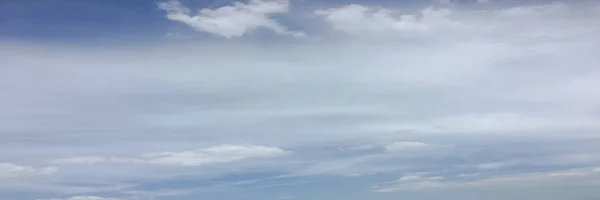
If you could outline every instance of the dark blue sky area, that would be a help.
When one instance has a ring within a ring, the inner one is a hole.
[[[19,39],[45,41],[71,41],[76,42],[94,39],[113,39],[119,41],[153,39],[160,38],[170,32],[178,32],[193,31],[189,27],[166,19],[164,11],[157,8],[156,4],[159,0],[0,0],[0,38]],[[407,7],[423,4],[431,4],[431,0],[410,0],[406,1],[384,0],[369,1],[363,0],[335,0],[329,1],[304,0],[300,1],[292,1],[292,10],[320,8],[354,3],[365,4],[376,4],[381,6],[402,4]],[[183,4],[195,10],[202,8],[215,8],[231,4],[235,0],[182,0]],[[459,3],[468,3],[476,0],[460,0]],[[504,0],[501,2],[509,2],[515,0]],[[290,26],[294,29],[293,22]]]
[[[79,0],[2,0],[0,4],[0,36],[9,37],[47,39],[81,39],[97,37],[140,36],[153,36],[165,34],[161,28],[171,24],[164,16],[164,12],[158,9],[154,0],[87,0],[83,1]]]

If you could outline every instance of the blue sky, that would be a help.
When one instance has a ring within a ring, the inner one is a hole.
[[[422,199],[427,200],[532,199],[600,199],[600,134],[600,80],[597,55],[600,45],[600,4],[596,1],[520,1],[502,0],[368,1],[262,0],[240,1],[161,1],[71,0],[21,1],[0,0],[0,158],[0,198],[15,200],[169,200],[224,199],[316,200],[333,199],[363,200]]]
[[[190,31],[185,26],[173,23],[164,17],[164,12],[155,5],[160,1],[148,0],[134,0],[128,1],[108,0],[104,1],[100,0],[79,1],[73,0],[63,0],[41,1],[30,0],[16,1],[6,0],[1,2],[0,15],[2,31],[2,36],[7,38],[43,41],[51,41],[64,43],[69,42],[87,42],[100,40],[105,41],[111,41],[116,44],[134,40],[144,43],[159,40],[166,34],[173,32],[185,32]],[[296,3],[290,9],[302,13],[296,16],[290,15],[281,15],[276,17],[287,19],[292,21],[309,16],[302,16],[311,10],[302,9],[313,9],[325,6],[331,7],[350,4],[360,4],[376,6],[420,7],[428,5],[428,1],[411,0],[407,1],[367,1],[347,0],[325,1],[304,0]],[[187,0],[182,2],[191,8],[197,9],[204,8],[216,8],[229,5],[236,1],[230,0],[204,1]],[[454,1],[467,6],[476,4],[475,0]],[[504,0],[495,3],[496,5],[515,4],[515,1]],[[299,25],[297,21],[295,26],[311,27],[310,23]]]

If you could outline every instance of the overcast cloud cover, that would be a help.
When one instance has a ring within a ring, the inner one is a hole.
[[[600,199],[600,57],[600,1],[516,1],[506,0],[368,1],[260,0],[238,1],[55,1],[0,1],[0,199],[23,200],[151,200],[240,199],[302,200],[307,199],[390,200],[394,199],[455,200],[506,199],[581,200]]]

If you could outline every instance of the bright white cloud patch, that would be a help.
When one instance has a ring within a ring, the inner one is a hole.
[[[579,7],[563,3],[552,3],[541,5],[519,6],[506,8],[471,10],[461,10],[436,6],[429,6],[413,12],[390,8],[354,4],[331,8],[318,10],[314,12],[334,29],[348,34],[357,35],[373,34],[400,37],[413,36],[435,36],[437,40],[443,38],[460,39],[474,39],[478,38],[491,40],[500,39],[540,39],[548,37],[558,38],[571,37],[581,34],[589,34],[598,28],[580,25],[594,18],[593,9],[586,9],[583,13]],[[557,25],[571,27],[570,31],[555,29]],[[510,32],[512,30],[517,30],[523,27],[532,28],[527,31]],[[542,19],[546,22],[541,24],[537,23]],[[575,14],[578,10],[582,13]]]
[[[521,162],[517,161],[507,161],[505,162],[496,162],[486,163],[480,164],[476,166],[477,169],[486,170],[493,170],[505,167],[515,166],[521,164]]]
[[[296,37],[304,37],[304,33],[291,31],[271,17],[274,14],[287,13],[289,10],[289,0],[251,0],[247,3],[237,2],[232,5],[213,9],[205,8],[199,10],[197,14],[192,13],[189,8],[184,7],[179,1],[173,0],[168,2],[158,3],[159,7],[167,12],[167,18],[171,20],[180,22],[188,25],[198,31],[204,32],[221,36],[228,38],[239,37],[260,28],[268,29],[278,34],[295,36]]]
[[[171,165],[196,166],[209,164],[226,163],[253,158],[264,158],[280,156],[288,152],[278,148],[259,146],[248,145],[244,146],[234,145],[220,145],[202,149],[179,152],[162,152],[148,153],[141,156],[132,158],[128,157],[102,157],[92,156],[68,158],[55,160],[56,163],[69,164],[94,164],[101,163],[124,164],[154,164]]]
[[[51,175],[57,172],[59,170],[55,167],[35,168],[34,167],[18,165],[11,163],[0,163],[0,179],[7,178],[8,178],[30,177]]]
[[[392,9],[377,7],[370,7],[356,4],[353,4],[341,7],[319,10],[314,13],[318,16],[321,17],[335,29],[350,34],[379,34],[399,32],[413,34],[422,34],[426,31],[431,31],[439,27],[458,25],[447,19],[447,17],[453,11],[443,8],[438,8],[430,7],[422,9],[416,14],[404,14]]]

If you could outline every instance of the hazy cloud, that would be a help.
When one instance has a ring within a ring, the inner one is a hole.
[[[292,10],[288,1],[252,1],[202,9],[196,13],[175,0],[158,4],[170,20],[186,24],[199,31],[224,37],[205,40],[194,38],[127,46],[64,45],[2,40],[0,47],[0,146],[1,153],[0,178],[0,197],[9,193],[25,200],[43,197],[83,196],[164,195],[201,195],[205,198],[239,199],[239,191],[252,190],[257,199],[273,199],[293,190],[297,199],[315,199],[312,191],[351,191],[334,195],[372,196],[369,186],[378,185],[374,190],[387,191],[441,188],[448,194],[461,190],[477,193],[483,187],[507,186],[524,187],[541,183],[559,187],[562,181],[594,186],[600,151],[598,140],[600,101],[600,72],[597,66],[600,43],[597,2],[580,2],[511,4],[500,2],[484,5],[456,3],[446,5],[429,1],[422,5],[377,6],[377,2],[327,5],[298,0]],[[286,27],[295,27],[315,37],[307,40],[284,38],[276,44],[243,36],[261,28],[285,35],[302,35]],[[547,189],[543,192],[527,194],[564,194],[560,191]],[[277,14],[298,17],[294,23]],[[425,199],[408,191],[406,198]]]

